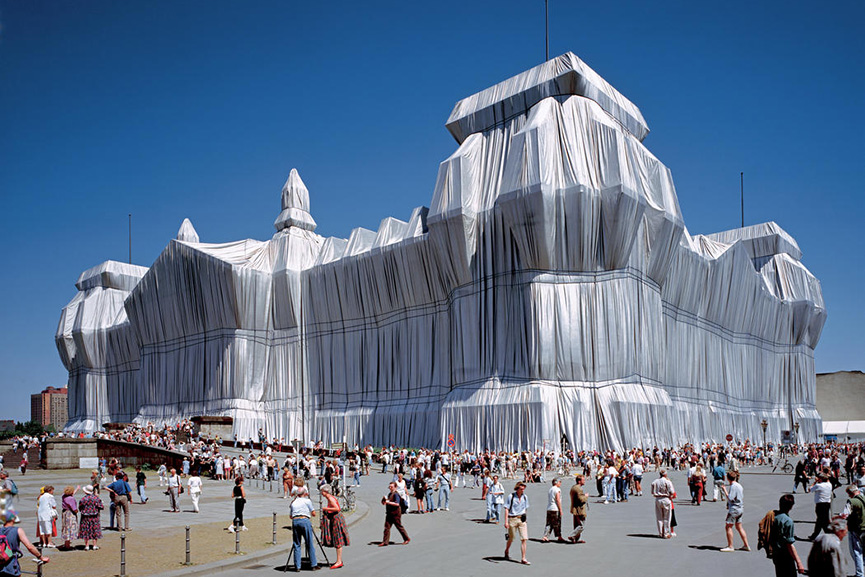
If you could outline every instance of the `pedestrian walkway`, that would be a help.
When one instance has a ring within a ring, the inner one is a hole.
[[[131,507],[130,531],[126,533],[126,574],[140,577],[184,568],[185,554],[185,526],[190,525],[192,563],[198,565],[221,561],[234,562],[239,558],[235,554],[235,535],[226,530],[233,517],[232,482],[204,480],[199,514],[194,513],[187,493],[181,496],[181,513],[170,513],[167,499],[155,473],[151,471],[148,475],[148,504],[141,505],[136,494]],[[247,487],[247,502],[243,516],[249,530],[238,534],[241,551],[248,556],[272,547],[273,533],[273,512],[277,513],[277,550],[284,552],[291,538],[287,501],[281,499],[274,482],[272,494],[265,483],[250,483]],[[118,575],[120,570],[120,532],[104,529],[99,551],[84,552],[81,542],[74,543],[79,547],[71,552],[46,548],[45,553],[52,561],[43,568],[45,576],[82,577],[106,577]],[[62,494],[63,487],[89,483],[90,470],[43,471],[33,470],[22,476],[16,472],[12,473],[20,492],[15,505],[24,528],[31,540],[35,540],[36,514],[36,498],[42,485],[54,485],[56,494]],[[105,506],[102,516],[103,527],[108,527],[109,518],[107,490],[101,495]],[[354,515],[346,517],[349,523],[363,515],[367,509],[364,503]],[[58,536],[53,543],[62,545],[62,539]],[[22,563],[29,563],[26,556]],[[80,490],[76,498],[82,497]]]

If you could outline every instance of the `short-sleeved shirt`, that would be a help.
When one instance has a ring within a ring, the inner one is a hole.
[[[290,504],[290,514],[291,518],[302,517],[310,518],[315,510],[313,505],[310,499],[306,497],[298,497]]]
[[[120,496],[127,495],[130,493],[130,488],[128,484],[122,479],[118,479],[106,487],[115,493]]]
[[[831,503],[832,499],[832,484],[828,481],[816,483],[811,490],[814,495],[814,503]]]
[[[548,502],[547,511],[558,511],[559,509],[557,503],[556,497],[561,495],[561,491],[560,487],[552,486],[548,492]]]
[[[519,516],[527,512],[529,505],[528,496],[524,493],[522,497],[518,497],[515,492],[509,495],[504,506],[508,511],[508,516]]]
[[[728,491],[728,513],[740,515],[744,512],[744,492],[742,487],[738,482],[732,481]]]
[[[778,512],[775,516],[772,524],[770,536],[770,542],[775,555],[781,555],[788,554],[788,545],[795,542],[793,521],[787,514]]]
[[[136,473],[136,485],[139,486],[144,486],[146,483],[146,476],[144,472],[140,471]]]

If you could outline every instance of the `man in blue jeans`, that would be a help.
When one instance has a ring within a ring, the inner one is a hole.
[[[441,510],[449,511],[449,500],[451,489],[451,483],[448,468],[443,466],[436,480],[436,484],[439,489],[438,504],[437,508]],[[442,501],[444,501],[444,507],[442,507]]]
[[[301,547],[301,539],[305,540],[312,571],[320,568],[317,563],[314,541],[314,535],[310,519],[316,515],[314,506],[308,496],[308,491],[305,486],[298,490],[298,495],[290,505],[290,515],[292,522],[295,571],[300,571],[302,558]]]

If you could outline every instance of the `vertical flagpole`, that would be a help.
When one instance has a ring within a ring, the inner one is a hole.
[[[545,62],[549,60],[549,29],[548,6],[548,0],[545,0]]]
[[[740,188],[741,210],[741,227],[744,228],[744,173],[740,171]]]
[[[132,264],[132,245],[131,222],[131,212],[128,215],[128,247],[129,257],[128,255],[129,264]]]

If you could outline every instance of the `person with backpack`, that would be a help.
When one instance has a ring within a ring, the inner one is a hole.
[[[523,493],[527,485],[522,482],[518,482],[515,486],[514,492],[508,497],[504,504],[505,514],[505,528],[507,531],[507,539],[504,554],[505,559],[510,559],[509,552],[512,542],[518,534],[521,542],[521,564],[526,565],[532,564],[526,558],[526,550],[528,538],[527,513],[529,506],[528,496]]]
[[[448,467],[443,465],[441,470],[436,478],[436,483],[435,487],[439,492],[437,503],[437,509],[440,510],[449,511],[449,500],[452,487],[450,473]]]
[[[863,567],[863,537],[865,537],[865,499],[856,485],[850,485],[846,489],[849,498],[841,515],[842,518],[846,519],[848,534],[848,543],[855,570],[856,577],[865,577],[865,567]]]
[[[383,537],[380,547],[387,546],[389,542],[391,526],[395,526],[403,539],[403,544],[406,545],[410,543],[410,537],[401,522],[401,516],[408,508],[407,504],[399,493],[395,482],[390,482],[388,487],[389,493],[382,497],[381,503],[386,507],[386,513]]]
[[[2,519],[3,525],[0,529],[0,575],[20,575],[21,571],[18,556],[22,546],[26,549],[41,563],[48,563],[50,559],[42,555],[40,551],[29,541],[23,528],[13,526],[19,521],[14,508],[9,506],[2,513]]]
[[[0,473],[0,489],[6,492],[9,496],[9,500],[10,504],[13,499],[18,496],[19,491],[17,485],[14,481],[5,470]]]
[[[767,556],[771,556],[775,569],[776,577],[794,577],[797,573],[804,574],[805,568],[795,548],[794,523],[789,514],[795,503],[795,497],[789,493],[780,497],[778,511],[773,511],[774,515],[769,529],[768,536],[762,535],[760,537],[769,537],[765,540]]]

